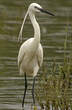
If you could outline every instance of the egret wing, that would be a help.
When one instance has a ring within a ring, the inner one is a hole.
[[[29,49],[30,45],[33,40],[33,38],[31,38],[29,39],[22,44],[19,51],[18,58],[18,67],[20,68],[21,63],[24,57],[27,53],[27,52]]]
[[[20,48],[18,56],[18,68],[20,68],[20,66],[25,54],[25,52],[23,48]]]

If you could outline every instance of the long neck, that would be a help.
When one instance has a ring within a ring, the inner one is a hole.
[[[30,18],[30,19],[34,28],[34,38],[35,42],[40,43],[40,28],[38,23],[37,22],[34,14],[30,12],[29,14]]]

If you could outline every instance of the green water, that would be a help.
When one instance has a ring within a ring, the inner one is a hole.
[[[53,62],[53,58],[55,57],[56,58],[56,62],[60,64],[63,62],[64,50],[64,41],[68,31],[67,49],[66,51],[67,55],[69,55],[71,51],[72,47],[71,46],[72,40],[71,42],[72,30],[72,0],[35,0],[37,1],[29,0],[0,0],[0,110],[21,110],[21,104],[23,95],[24,87],[24,77],[20,76],[19,75],[17,64],[17,58],[18,52],[20,45],[17,40],[20,29],[22,22],[23,18],[30,3],[35,2],[39,3],[43,7],[48,10],[55,14],[55,17],[53,17],[46,15],[40,14],[38,15],[37,13],[37,20],[40,25],[41,29],[41,42],[43,46],[44,52],[44,61],[46,68],[50,68],[51,63]],[[29,85],[26,97],[25,104],[26,110],[30,109],[32,104],[31,87],[32,89],[32,79],[31,77],[27,77]],[[23,41],[33,36],[33,29],[30,21],[29,18],[28,18],[25,25],[23,33]],[[42,70],[40,69],[39,73],[42,73]],[[37,85],[37,81],[36,79],[36,83]]]

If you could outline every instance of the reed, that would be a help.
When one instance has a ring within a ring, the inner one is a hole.
[[[45,66],[43,69],[43,74],[40,74],[39,80],[38,81],[38,85],[36,89],[36,92],[35,92],[37,100],[41,108],[41,110],[43,109],[46,110],[71,110],[71,90],[70,92],[71,88],[71,77],[70,77],[72,74],[72,61],[71,54],[72,56],[71,52],[70,55],[68,55],[66,54],[67,44],[67,36],[66,36],[64,44],[64,60],[62,64],[61,65],[56,63],[56,61],[54,58],[53,63],[51,69],[51,70],[49,73],[47,69],[47,72]]]

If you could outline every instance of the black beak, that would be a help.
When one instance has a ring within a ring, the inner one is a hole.
[[[48,11],[41,8],[42,9],[38,9],[43,13],[45,13],[51,15],[52,16],[56,16],[50,12],[48,12]]]
[[[48,14],[52,16],[56,16],[50,12],[49,13],[46,9],[45,11],[43,8],[34,7],[37,8],[40,12]]]

